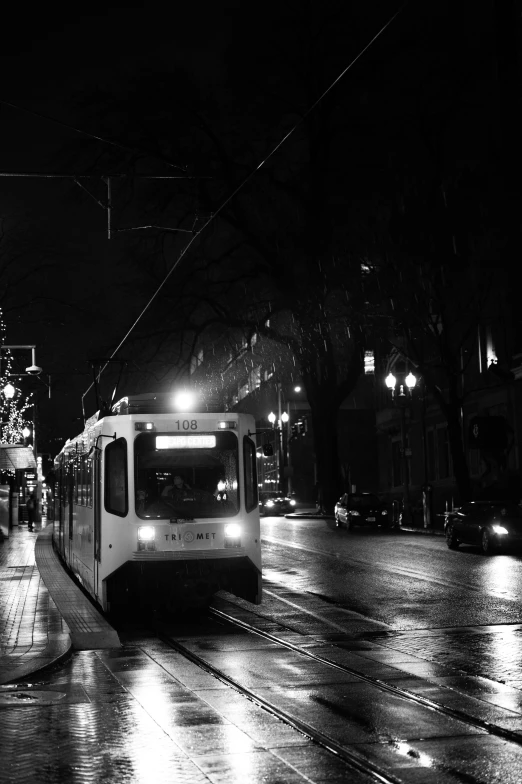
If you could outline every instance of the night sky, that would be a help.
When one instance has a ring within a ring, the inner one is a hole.
[[[61,438],[71,437],[80,428],[81,396],[93,380],[89,358],[109,356],[139,312],[139,303],[125,302],[117,295],[124,262],[121,238],[108,242],[106,212],[69,180],[10,178],[0,179],[0,212],[8,238],[1,269],[23,245],[23,256],[2,299],[8,344],[37,344],[37,363],[51,376],[52,396],[48,401],[46,386],[27,379],[24,384],[39,390],[41,426],[50,433],[54,427]],[[197,19],[188,18],[181,6],[165,26],[165,9],[154,10],[149,6],[146,14],[143,9],[107,9],[101,14],[78,15],[73,9],[34,11],[29,15],[13,15],[5,25],[1,59],[4,81],[0,98],[21,108],[0,105],[2,136],[0,171],[82,173],[82,154],[87,136],[64,126],[82,127],[78,106],[99,84],[117,91],[121,82],[150,65],[153,57],[168,62],[174,38],[179,38],[182,27],[185,45]],[[188,55],[205,57],[206,27],[199,19],[195,43],[189,47]],[[103,184],[96,182],[92,188],[93,195],[104,200]],[[20,352],[18,368],[24,369],[29,352]],[[88,414],[93,413],[95,400],[87,398]],[[49,262],[50,256],[53,264],[41,274],[38,269]],[[93,122],[84,130],[101,133]],[[111,147],[100,142],[100,152]],[[56,123],[36,115],[57,119]]]
[[[88,105],[100,91],[116,100],[139,81],[156,80],[159,70],[168,75],[169,86],[161,111],[176,103],[176,88],[184,95],[183,73],[190,73],[192,88],[206,93],[240,84],[245,94],[245,114],[260,91],[258,76],[263,73],[263,89],[276,91],[284,74],[273,62],[271,46],[288,44],[287,58],[293,67],[305,53],[296,43],[303,7],[313,9],[314,3],[285,3],[286,19],[280,22],[280,4],[196,3],[105,9],[101,12],[81,14],[74,6],[15,12],[3,22],[0,100],[21,107],[17,109],[0,102],[0,171],[83,173],[97,155],[107,161],[111,148],[69,128],[65,124],[133,146],[133,124],[122,116],[93,116]],[[106,212],[69,180],[0,178],[0,212],[10,242],[2,262],[23,245],[23,256],[1,297],[9,344],[37,343],[37,361],[52,378],[53,394],[50,402],[41,384],[41,416],[44,434],[71,437],[81,428],[81,395],[91,383],[92,371],[87,359],[110,354],[119,342],[153,290],[119,290],[126,273],[127,236],[107,241]],[[401,107],[423,91],[435,114],[450,71],[477,68],[477,80],[482,79],[480,56],[483,32],[488,23],[487,4],[474,3],[472,16],[456,4],[418,5],[409,2],[383,37],[344,80],[338,89],[354,91],[356,98],[381,91],[381,102],[373,105],[376,126],[386,129],[381,145],[400,132],[391,118],[400,115]],[[354,41],[344,37],[342,23],[329,53],[331,70],[323,74],[322,87],[338,75],[358,50],[356,42],[367,42],[401,5],[387,2],[318,4],[318,8],[343,6],[343,24],[354,23],[357,32]],[[289,126],[284,119],[284,100],[290,117],[302,97],[288,89],[266,121],[275,143]],[[468,142],[463,124],[455,142],[464,156]],[[149,158],[146,165],[156,172],[166,171],[160,161]],[[98,181],[93,187],[95,197],[103,199],[105,194]],[[230,110],[240,116],[242,107],[235,104]],[[424,82],[415,75],[424,69]],[[94,412],[93,398],[86,414]],[[57,119],[62,125],[35,115]],[[382,158],[376,145],[375,160]]]

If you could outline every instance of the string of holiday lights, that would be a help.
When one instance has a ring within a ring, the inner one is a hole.
[[[24,443],[24,429],[32,426],[31,419],[26,415],[27,410],[33,406],[33,392],[25,396],[12,382],[11,377],[13,373],[13,359],[10,349],[3,349],[0,354],[0,442],[4,444],[17,444]],[[5,346],[6,330],[1,307],[0,310],[0,347]]]

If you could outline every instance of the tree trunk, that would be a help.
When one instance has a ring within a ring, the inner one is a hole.
[[[329,384],[315,385],[314,393],[308,398],[310,404],[314,446],[317,471],[317,480],[322,489],[324,508],[327,513],[333,513],[333,508],[342,491],[338,447],[338,404]]]
[[[448,434],[454,474],[460,498],[461,503],[470,499],[471,492],[469,472],[465,454],[459,404],[449,403],[446,412],[448,428]]]

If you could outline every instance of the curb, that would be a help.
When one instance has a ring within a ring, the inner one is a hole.
[[[399,526],[392,526],[388,530],[398,532],[412,533],[424,535],[444,537],[444,531],[431,528],[422,528]],[[333,515],[319,515],[312,513],[291,513],[283,515],[285,518],[292,519],[306,519],[329,520],[333,520],[335,519]]]
[[[70,657],[72,653],[72,643],[70,635],[65,632],[60,634],[52,635],[48,644],[42,651],[30,654],[16,656],[10,661],[7,655],[2,661],[2,674],[0,678],[0,686],[6,686],[32,676],[36,676]]]
[[[443,530],[438,530],[431,528],[424,528],[402,527],[402,526],[396,528],[397,531],[402,531],[408,533],[414,533],[424,535],[428,535],[435,536],[444,537],[445,535]]]
[[[327,519],[332,520],[334,519],[334,515],[324,514],[326,515],[320,515],[313,513],[289,513],[284,515],[285,518],[292,519],[314,519],[323,520]]]

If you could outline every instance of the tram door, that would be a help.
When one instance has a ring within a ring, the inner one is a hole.
[[[94,525],[94,588],[96,596],[100,599],[100,594],[101,586],[98,585],[99,575],[99,568],[101,557],[101,462],[100,450],[95,449],[93,455],[93,469],[92,473],[93,491],[92,497],[93,501]]]
[[[67,546],[69,559],[72,559],[73,539],[73,512],[74,484],[75,474],[74,476],[75,467],[73,462],[69,461],[67,464],[66,485],[66,503],[67,515],[68,537],[68,541]]]

